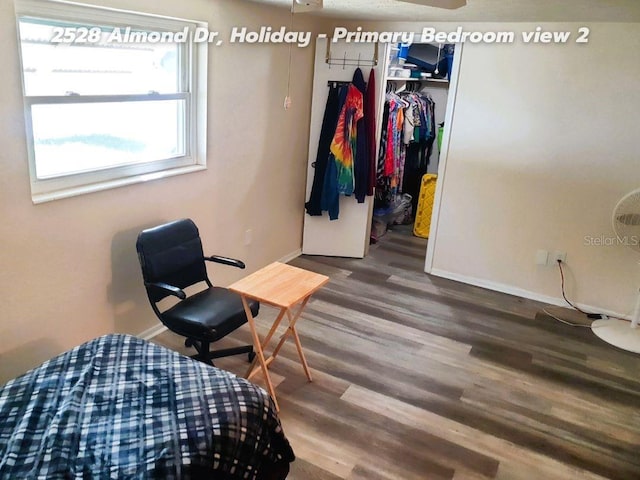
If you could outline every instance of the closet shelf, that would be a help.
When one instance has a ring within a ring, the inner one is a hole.
[[[404,81],[425,82],[442,83],[447,84],[450,82],[446,79],[428,78],[399,77],[387,77],[387,81]]]

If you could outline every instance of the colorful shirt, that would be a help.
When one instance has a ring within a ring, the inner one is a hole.
[[[355,87],[349,84],[346,100],[340,114],[336,131],[331,146],[331,152],[334,156],[337,170],[337,174],[338,190],[340,194],[351,195],[354,190],[354,161],[357,142],[357,124],[359,120],[363,118],[363,94]]]

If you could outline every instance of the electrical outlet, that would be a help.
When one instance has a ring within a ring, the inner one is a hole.
[[[557,264],[559,259],[562,263],[566,263],[567,253],[565,252],[555,251],[551,256],[552,265],[553,264]]]
[[[244,244],[245,246],[249,246],[252,242],[252,231],[251,229],[247,229],[245,232],[244,239]]]

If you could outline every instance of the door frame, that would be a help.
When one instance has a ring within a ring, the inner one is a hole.
[[[448,157],[450,148],[451,135],[454,127],[454,118],[460,72],[463,47],[464,43],[459,43],[455,45],[452,73],[450,77],[449,90],[445,118],[445,128],[442,141],[442,148],[440,152],[438,167],[438,174],[434,199],[434,204],[431,219],[429,236],[426,253],[424,271],[429,274],[433,269],[435,250],[440,219],[442,201],[444,193],[444,187],[447,170]]]

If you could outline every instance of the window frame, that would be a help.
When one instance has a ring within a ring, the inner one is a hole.
[[[193,42],[193,32],[197,29],[208,28],[208,24],[204,22],[91,5],[85,5],[59,0],[17,0],[15,5],[18,34],[18,49],[24,106],[28,161],[32,199],[35,204],[181,174],[206,170],[207,94],[207,69],[208,47],[207,42]],[[88,26],[123,29],[129,27],[150,31],[166,31],[179,32],[187,28],[189,32],[188,41],[181,45],[179,65],[181,93],[162,93],[111,95],[27,96],[26,92],[20,33],[20,19],[36,18],[49,23],[60,22],[84,23]],[[87,171],[39,179],[36,174],[36,165],[33,126],[31,113],[33,105],[75,104],[121,102],[140,102],[177,99],[185,101],[185,134],[184,139],[185,155],[163,159],[118,166],[98,168]]]

